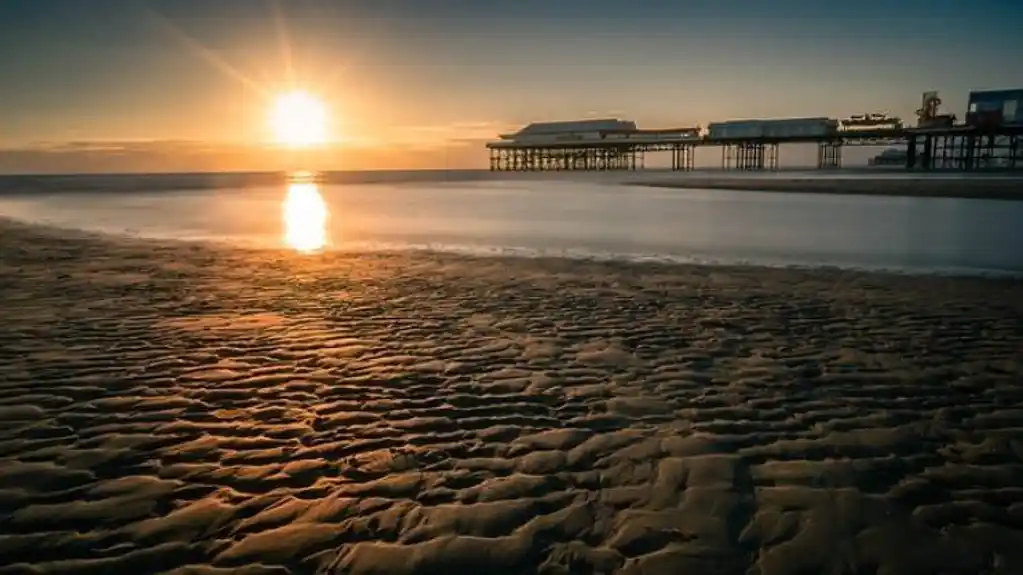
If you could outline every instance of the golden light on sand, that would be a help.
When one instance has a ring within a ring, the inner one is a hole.
[[[302,253],[314,252],[327,246],[329,239],[328,227],[329,219],[329,212],[316,183],[310,182],[295,182],[289,184],[287,194],[283,203],[284,244]]]
[[[326,108],[322,101],[304,91],[294,91],[279,96],[274,102],[270,118],[270,126],[274,136],[278,143],[291,147],[303,147],[325,143],[327,136],[327,130],[328,116]]]

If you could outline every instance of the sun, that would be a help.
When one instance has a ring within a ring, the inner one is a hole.
[[[327,137],[327,111],[321,100],[303,91],[293,91],[280,95],[274,102],[270,117],[270,127],[278,143],[292,147],[311,146],[324,143]]]

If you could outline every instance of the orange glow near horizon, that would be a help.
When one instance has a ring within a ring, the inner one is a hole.
[[[325,104],[317,98],[303,91],[293,91],[281,95],[274,101],[270,117],[270,127],[277,142],[286,146],[298,148],[326,144],[328,133],[328,117]]]
[[[293,42],[300,39],[284,16],[284,2],[271,2],[277,42],[267,41],[265,33],[254,46],[239,38],[209,43],[192,34],[187,27],[153,9],[142,8],[143,15],[173,56],[194,61],[192,78],[207,78],[198,89],[185,91],[154,90],[150,100],[131,98],[101,114],[82,114],[82,121],[46,123],[37,139],[29,131],[0,133],[0,173],[180,172],[290,170],[304,167],[328,170],[360,170],[464,168],[474,169],[487,167],[483,142],[503,130],[505,122],[492,120],[474,111],[471,119],[462,121],[459,110],[436,114],[437,105],[429,98],[410,97],[407,89],[386,79],[386,67],[373,66],[373,54],[355,45],[328,58],[314,50],[297,50]]]
[[[289,184],[282,208],[283,227],[283,240],[285,245],[301,253],[311,253],[327,247],[329,243],[329,211],[315,182],[294,182]]]

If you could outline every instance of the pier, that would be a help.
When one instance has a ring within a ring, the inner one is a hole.
[[[778,170],[781,147],[788,144],[815,144],[817,148],[816,168],[824,170],[841,168],[845,147],[905,147],[898,160],[906,170],[959,170],[1023,169],[1023,112],[1023,90],[971,93],[971,107],[965,124],[955,125],[955,116],[938,114],[939,99],[936,92],[925,92],[916,127],[904,127],[900,119],[880,114],[858,115],[845,120],[826,118],[796,118],[728,121],[710,124],[706,130],[696,127],[648,130],[638,128],[633,121],[606,119],[531,124],[515,133],[500,136],[499,140],[487,143],[492,171],[630,171],[646,169],[646,155],[669,152],[671,171],[690,171],[694,169],[696,152],[701,148],[720,147],[721,170]],[[986,111],[977,107],[978,103],[988,102]],[[997,115],[990,102],[997,102]]]
[[[661,152],[671,153],[670,169],[674,171],[694,170],[697,148],[720,147],[722,170],[773,170],[779,167],[780,146],[787,144],[817,144],[817,169],[833,169],[842,167],[843,148],[859,146],[906,146],[905,169],[948,170],[1023,169],[1023,126],[1003,126],[992,128],[962,126],[936,129],[908,128],[892,130],[800,137],[757,137],[737,139],[716,139],[706,136],[648,142],[646,131],[638,130],[629,137],[583,141],[540,143],[488,142],[491,171],[555,171],[570,170],[593,171],[628,171],[644,169],[647,154]]]

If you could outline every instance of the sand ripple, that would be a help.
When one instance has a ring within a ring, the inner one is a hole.
[[[458,258],[428,254],[306,257],[77,236],[0,222],[0,573],[85,574],[492,573],[601,574],[617,573],[784,574],[1022,573],[1023,555],[1023,285],[1011,281],[893,277],[855,273]]]

